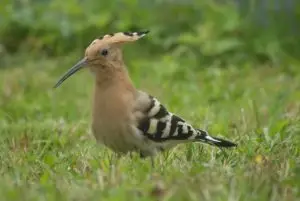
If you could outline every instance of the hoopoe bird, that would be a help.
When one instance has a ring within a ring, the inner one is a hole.
[[[120,32],[112,34],[108,34],[96,39],[86,48],[84,58],[67,71],[59,80],[55,86],[55,88],[62,84],[65,80],[75,73],[84,68],[88,68],[95,76],[95,81],[92,116],[92,132],[97,142],[103,144],[115,152],[121,154],[125,154],[129,152],[138,152],[141,157],[154,156],[158,153],[171,148],[181,143],[190,142],[201,142],[220,147],[234,147],[238,144],[219,138],[210,136],[207,131],[196,128],[180,117],[168,111],[166,107],[162,104],[154,97],[142,91],[135,88],[122,57],[122,53],[121,48],[123,44],[135,41],[145,36],[150,31],[142,31],[140,32]]]

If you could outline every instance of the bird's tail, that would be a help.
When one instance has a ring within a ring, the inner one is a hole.
[[[222,139],[215,137],[210,136],[207,131],[202,130],[198,129],[197,130],[198,134],[196,138],[194,138],[198,141],[199,141],[212,145],[219,147],[224,147],[228,148],[231,147],[235,147],[238,145],[234,143],[227,140]]]

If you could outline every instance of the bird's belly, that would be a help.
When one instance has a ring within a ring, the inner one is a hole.
[[[117,126],[116,125],[108,126],[107,124],[103,125],[103,123],[97,123],[96,125],[92,125],[92,129],[94,137],[96,138],[97,142],[102,144],[114,151],[116,152],[125,153],[138,150],[139,145],[142,144],[141,139],[135,135],[136,134],[132,132],[134,131],[128,127],[130,126],[125,125],[121,125]]]
[[[94,136],[98,143],[100,143],[104,145],[113,151],[126,154],[128,152],[136,151],[141,153],[146,156],[154,155],[158,152],[166,150],[174,146],[173,143],[161,143],[155,142],[151,140],[144,136],[140,130],[138,130],[134,122],[129,120],[122,120],[114,118],[114,121],[107,116],[103,116],[98,115],[98,118],[94,118],[92,124],[92,132]]]

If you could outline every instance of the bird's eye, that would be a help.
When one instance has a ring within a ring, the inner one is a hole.
[[[101,55],[105,56],[108,55],[108,50],[106,49],[102,49],[104,50],[101,50],[100,54],[101,52]]]

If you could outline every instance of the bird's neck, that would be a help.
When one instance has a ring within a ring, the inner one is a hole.
[[[123,101],[123,97],[134,97],[136,93],[136,90],[130,78],[126,68],[125,67],[119,68],[115,68],[109,67],[111,68],[106,68],[104,72],[102,68],[102,71],[97,71],[96,73],[95,88],[95,100],[96,102],[100,102],[104,99],[109,102],[110,101],[115,102],[122,101]],[[118,104],[122,105],[122,103],[121,102]]]
[[[103,67],[101,70],[97,70],[94,72],[96,77],[96,88],[100,90],[103,90],[108,89],[113,87],[113,88],[117,87],[124,88],[124,87],[130,90],[134,90],[134,86],[132,81],[129,76],[128,72],[125,66],[123,67],[114,68],[112,67],[107,67],[103,69]]]
[[[98,121],[105,122],[111,119],[115,120],[128,118],[127,114],[131,107],[131,105],[134,101],[136,93],[136,90],[125,68],[124,69],[112,72],[106,72],[106,74],[100,74],[96,73],[96,79],[95,83],[93,115],[93,121],[96,125]]]

